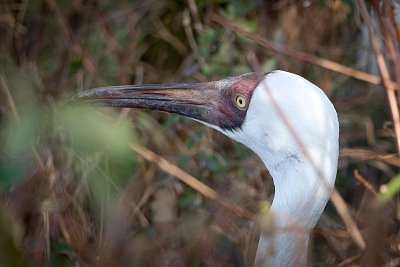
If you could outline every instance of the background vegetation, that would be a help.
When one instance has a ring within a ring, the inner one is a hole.
[[[272,200],[273,184],[261,161],[248,149],[214,131],[187,119],[151,111],[78,108],[70,105],[69,98],[78,91],[104,85],[207,81],[252,71],[257,63],[267,72],[278,68],[300,74],[323,88],[338,110],[341,127],[341,155],[337,177],[335,200],[330,203],[312,235],[310,262],[315,266],[400,266],[399,205],[397,192],[400,185],[400,161],[397,149],[400,133],[395,131],[400,122],[391,120],[398,106],[400,82],[399,37],[399,3],[395,1],[368,1],[366,10],[364,1],[326,0],[312,1],[208,0],[166,1],[25,0],[15,1],[7,0],[0,3],[0,189],[1,196],[0,229],[0,266],[250,266],[257,238],[256,216],[262,200]],[[176,167],[180,167],[218,192],[219,199],[206,199],[204,186],[195,190],[176,179]],[[384,61],[376,61],[379,51],[374,43],[380,46]],[[368,34],[372,27],[376,36]]]

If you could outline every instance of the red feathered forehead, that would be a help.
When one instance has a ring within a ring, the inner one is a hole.
[[[225,130],[233,130],[240,129],[244,121],[246,115],[247,109],[240,109],[236,106],[235,101],[237,94],[240,94],[246,97],[248,102],[250,101],[254,90],[258,85],[264,78],[264,75],[260,75],[256,73],[247,73],[242,75],[235,77],[230,78],[217,82],[217,87],[221,90],[216,96],[213,102],[214,106],[218,112],[213,119],[215,120],[214,124]]]
[[[234,92],[242,94],[246,96],[250,96],[251,95],[253,91],[264,78],[264,75],[256,73],[247,73],[242,75],[235,78],[231,86],[231,87]]]

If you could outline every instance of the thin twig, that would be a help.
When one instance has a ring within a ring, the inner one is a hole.
[[[297,144],[301,149],[306,158],[320,179],[326,190],[330,191],[331,189],[326,176],[324,175],[322,171],[317,165],[313,158],[309,152],[303,141],[294,128],[292,124],[285,114],[280,105],[276,101],[272,95],[270,90],[266,90],[277,113],[286,126],[288,130]],[[352,238],[356,244],[360,249],[365,249],[365,243],[357,226],[351,215],[348,207],[346,203],[337,190],[334,187],[330,199],[333,204],[341,217],[347,228]],[[249,61],[253,68],[257,73],[261,73],[261,67],[254,53],[249,55]],[[264,87],[268,89],[268,86],[264,81]]]
[[[250,32],[244,30],[234,24],[234,23],[227,20],[218,15],[215,14],[210,18],[217,23],[246,37],[254,41],[260,45],[277,53],[284,54],[290,56],[299,60],[304,61],[347,76],[363,81],[376,85],[382,84],[382,79],[379,77],[372,74],[355,69],[338,63],[333,61],[302,52],[296,51],[274,43],[257,35]],[[392,84],[394,88],[395,87],[400,88],[394,81],[389,80],[388,83]]]
[[[362,236],[360,231],[357,226],[352,217],[349,209],[346,203],[340,194],[336,189],[334,189],[331,195],[331,200],[340,216],[345,224],[347,229],[348,229],[350,235],[360,249],[364,250],[366,246],[365,242]]]
[[[340,230],[330,230],[322,229],[318,228],[320,229],[315,229],[311,232],[314,234],[320,236],[329,237],[333,237],[343,239],[349,239],[350,237],[348,231]]]
[[[195,23],[194,25],[197,32],[199,32],[203,30],[203,27],[201,23],[199,14],[198,13],[198,8],[195,0],[188,0],[188,5],[190,10],[192,14],[193,19]]]
[[[400,257],[393,259],[389,261],[389,262],[382,266],[383,267],[391,267],[400,266]]]
[[[373,185],[366,180],[359,172],[357,169],[355,170],[354,171],[354,175],[355,179],[363,185],[369,191],[375,196],[377,195],[377,192]]]
[[[40,171],[44,174],[46,172],[46,168],[45,164],[39,154],[37,150],[34,145],[33,143],[31,146],[32,147],[32,151],[38,166]]]
[[[353,262],[362,256],[362,254],[358,254],[353,256],[352,256],[341,262],[337,265],[338,267],[353,266]],[[356,266],[358,266],[357,264]]]
[[[19,113],[18,112],[14,101],[7,84],[3,76],[0,77],[1,86],[3,89],[6,95],[9,106],[10,106],[11,112],[16,122],[19,123],[20,119]]]
[[[371,44],[375,53],[377,63],[383,82],[387,96],[394,127],[396,139],[397,149],[400,158],[400,116],[399,109],[396,97],[395,89],[399,89],[399,86],[396,87],[392,82],[390,78],[390,74],[385,61],[383,54],[382,54],[380,45],[376,37],[372,22],[365,3],[363,0],[357,0],[358,5],[360,9],[362,17],[368,26]]]
[[[95,77],[97,83],[102,85],[106,84],[105,79],[98,73],[95,65],[90,57],[86,55],[85,51],[79,42],[76,41],[74,37],[73,32],[69,26],[67,18],[64,17],[56,1],[52,0],[46,0],[51,10],[56,14],[58,23],[59,23],[64,33],[64,36],[74,52],[79,55],[82,59],[83,65],[90,74]]]
[[[337,190],[334,187],[330,199],[333,204],[341,217],[347,228],[354,242],[358,245],[360,249],[365,249],[365,243],[358,228],[351,215],[346,203]],[[270,90],[265,90],[268,92],[273,104],[276,111],[286,126],[288,130],[297,144],[301,149],[305,156],[320,179],[324,186],[326,190],[331,190],[327,179],[320,168],[316,164],[302,140],[298,134],[280,106],[276,101],[273,96],[270,92]],[[255,71],[259,73],[261,72],[261,67],[255,55],[250,53],[249,58],[250,63]],[[269,86],[264,82],[265,89]]]
[[[376,15],[378,19],[384,42],[383,43],[388,53],[386,53],[388,59],[392,67],[392,73],[394,78],[399,84],[400,80],[400,45],[399,40],[400,40],[396,34],[395,30],[397,26],[394,2],[392,1],[384,1],[380,6],[376,0],[371,3],[375,10]],[[398,101],[400,101],[400,93],[397,97]]]
[[[345,148],[340,150],[340,157],[346,157],[357,158],[363,160],[375,160],[382,161],[388,164],[395,166],[400,167],[400,162],[398,158],[398,155],[394,154],[390,154],[382,153],[365,149],[355,148]]]
[[[158,31],[157,32],[160,38],[164,40],[177,50],[176,51],[182,55],[187,55],[188,51],[184,43],[167,29],[159,17],[155,16],[153,18],[152,16],[152,21]]]
[[[196,55],[197,58],[199,63],[202,67],[205,67],[206,63],[205,62],[204,56],[201,55],[203,54],[199,52],[199,48],[195,40],[195,38],[192,31],[191,25],[190,16],[188,12],[183,12],[183,18],[182,23],[184,27],[188,42],[192,50],[194,55]]]
[[[156,164],[160,169],[169,174],[177,178],[198,192],[206,197],[215,201],[222,206],[233,212],[239,216],[248,219],[254,218],[254,215],[246,210],[234,204],[230,201],[222,197],[214,190],[203,183],[172,163],[148,149],[139,145],[135,144],[131,144],[130,148],[147,160],[152,162]]]

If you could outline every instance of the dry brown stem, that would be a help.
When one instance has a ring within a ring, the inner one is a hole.
[[[397,101],[396,94],[395,90],[400,88],[398,85],[393,83],[390,77],[389,70],[387,66],[379,43],[376,36],[372,22],[365,3],[363,0],[357,0],[357,2],[361,12],[363,18],[368,27],[371,44],[375,53],[377,63],[382,79],[384,87],[386,92],[389,105],[394,127],[396,139],[397,147],[397,151],[400,157],[400,118],[399,107]]]
[[[152,162],[156,164],[160,169],[169,174],[177,178],[198,192],[206,197],[215,201],[222,206],[227,209],[233,212],[238,216],[248,219],[254,218],[253,214],[234,204],[227,199],[221,196],[214,190],[183,170],[167,160],[148,149],[139,145],[135,144],[131,144],[130,148],[147,160]]]
[[[346,149],[342,149],[340,153],[340,157],[346,157],[357,158],[361,160],[378,160],[394,166],[400,167],[400,160],[398,159],[398,155],[394,154],[390,154],[373,151],[365,149],[355,148],[344,148]]]
[[[354,170],[354,178],[364,186],[369,191],[375,196],[377,195],[377,192],[373,185],[366,180],[359,172],[358,170]]]
[[[327,59],[321,58],[314,55],[303,52],[296,51],[285,47],[280,45],[279,46],[270,41],[250,32],[244,30],[234,24],[234,23],[227,20],[218,15],[214,14],[211,18],[215,22],[244,36],[264,47],[273,51],[273,52],[283,54],[305,62],[307,62],[341,74],[363,81],[373,84],[378,85],[382,84],[382,79],[375,75],[352,68]],[[400,88],[398,84],[393,81],[389,80],[388,83],[395,87]]]
[[[16,122],[19,123],[20,119],[20,117],[14,101],[9,89],[8,85],[7,85],[6,81],[3,76],[0,76],[0,84],[4,91],[6,95],[7,100],[13,117]]]
[[[322,171],[316,164],[302,140],[293,127],[291,121],[287,117],[280,106],[274,99],[270,92],[266,83],[265,82],[264,87],[268,90],[266,90],[270,95],[271,101],[276,111],[288,129],[292,136],[295,141],[302,151],[316,173],[319,177],[326,190],[331,190],[326,177],[324,176]],[[346,203],[340,194],[335,188],[333,191],[330,199],[346,226],[352,238],[357,245],[361,249],[365,249],[365,243],[357,226],[354,220]],[[256,54],[251,54],[249,58],[250,63],[257,73],[261,73],[261,67],[255,55]]]
[[[331,196],[331,200],[346,226],[348,230],[350,235],[356,244],[361,250],[365,249],[365,242],[357,225],[353,219],[349,209],[346,202],[344,200],[340,194],[336,189],[334,189]]]

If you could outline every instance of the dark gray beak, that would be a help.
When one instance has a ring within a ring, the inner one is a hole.
[[[217,110],[217,106],[219,91],[216,87],[214,82],[208,83],[174,84],[159,84],[137,85],[115,86],[96,88],[81,92],[73,97],[73,101],[96,106],[123,107],[156,110],[178,114],[194,119],[214,125],[218,124],[219,111]]]
[[[264,76],[253,72],[215,82],[201,83],[177,84],[159,84],[114,86],[97,88],[81,92],[73,97],[73,101],[98,106],[123,107],[156,110],[172,113],[179,114],[219,128],[223,130],[235,131],[241,128],[246,116],[247,108],[252,96],[253,91],[264,78]],[[246,98],[247,106],[240,108],[236,105],[235,100],[238,94]]]

